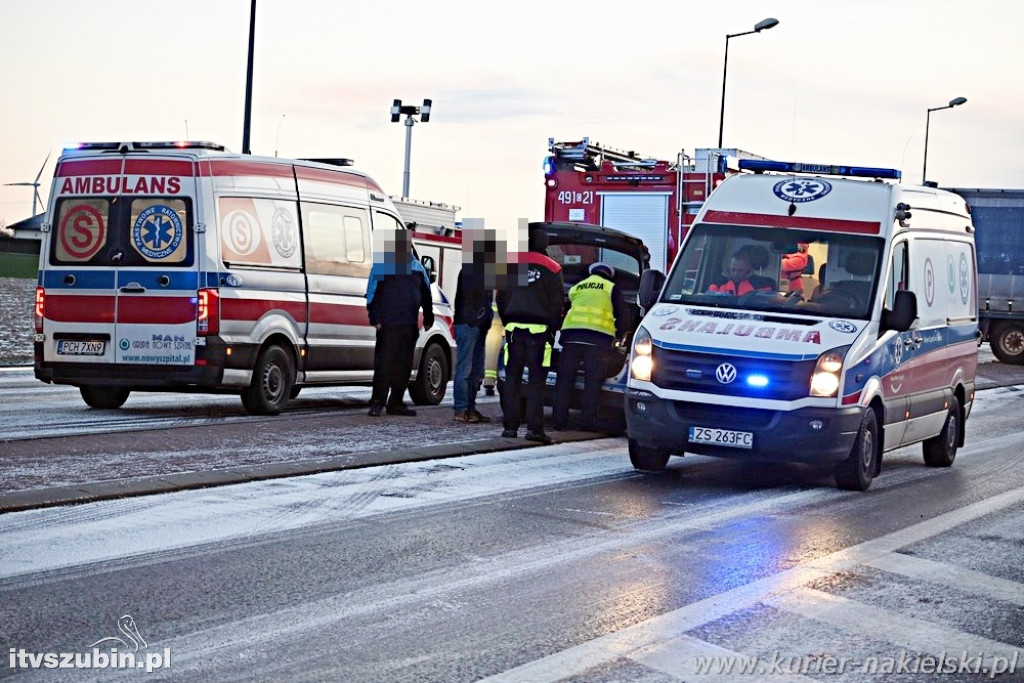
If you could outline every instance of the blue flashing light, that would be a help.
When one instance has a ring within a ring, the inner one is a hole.
[[[543,170],[545,175],[550,175],[554,173],[556,169],[555,164],[554,157],[550,156],[546,156],[544,160],[543,165]]]
[[[769,381],[767,376],[758,374],[752,374],[747,377],[746,381],[749,386],[757,388],[762,388],[768,386]]]
[[[767,172],[788,173],[803,173],[823,175],[832,175],[848,177],[860,177],[899,180],[902,176],[901,171],[894,169],[852,166],[812,164],[793,162],[785,162],[766,160],[743,159],[738,162],[739,169],[759,173]]]

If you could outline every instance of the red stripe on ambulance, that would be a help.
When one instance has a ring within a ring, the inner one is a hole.
[[[89,323],[109,324],[114,323],[115,297],[111,295],[64,295],[47,292],[45,314],[47,319],[58,322]]]
[[[221,320],[236,320],[253,321],[258,320],[271,311],[282,311],[293,318],[297,322],[304,322],[306,318],[306,310],[305,303],[300,301],[293,302],[289,301],[262,300],[258,299],[235,299],[221,298]]]
[[[772,227],[813,229],[825,231],[864,234],[879,234],[881,230],[880,222],[792,216],[783,216],[764,214],[708,210],[704,217],[704,222],[709,223],[739,225],[751,225]]]
[[[197,305],[194,297],[121,296],[118,301],[117,314],[118,323],[145,324],[165,324],[174,325],[196,321],[197,314]]]

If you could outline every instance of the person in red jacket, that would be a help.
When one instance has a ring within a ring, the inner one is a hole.
[[[781,264],[781,268],[783,275],[789,280],[789,291],[803,294],[803,285],[802,276],[808,265],[809,256],[807,252],[808,248],[808,243],[804,242],[797,242],[797,252],[784,255]]]

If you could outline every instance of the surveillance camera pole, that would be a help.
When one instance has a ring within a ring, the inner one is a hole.
[[[407,105],[403,106],[400,99],[395,99],[391,108],[391,122],[399,122],[401,114],[407,115],[404,124],[406,128],[404,169],[403,178],[403,198],[409,198],[411,155],[411,144],[412,128],[417,122],[414,118],[415,114],[420,116],[420,122],[425,123],[429,122],[432,100],[426,98],[422,106]]]

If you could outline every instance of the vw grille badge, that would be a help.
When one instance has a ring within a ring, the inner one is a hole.
[[[737,378],[737,372],[735,366],[730,363],[722,363],[716,368],[715,375],[718,381],[722,384],[730,384]]]

